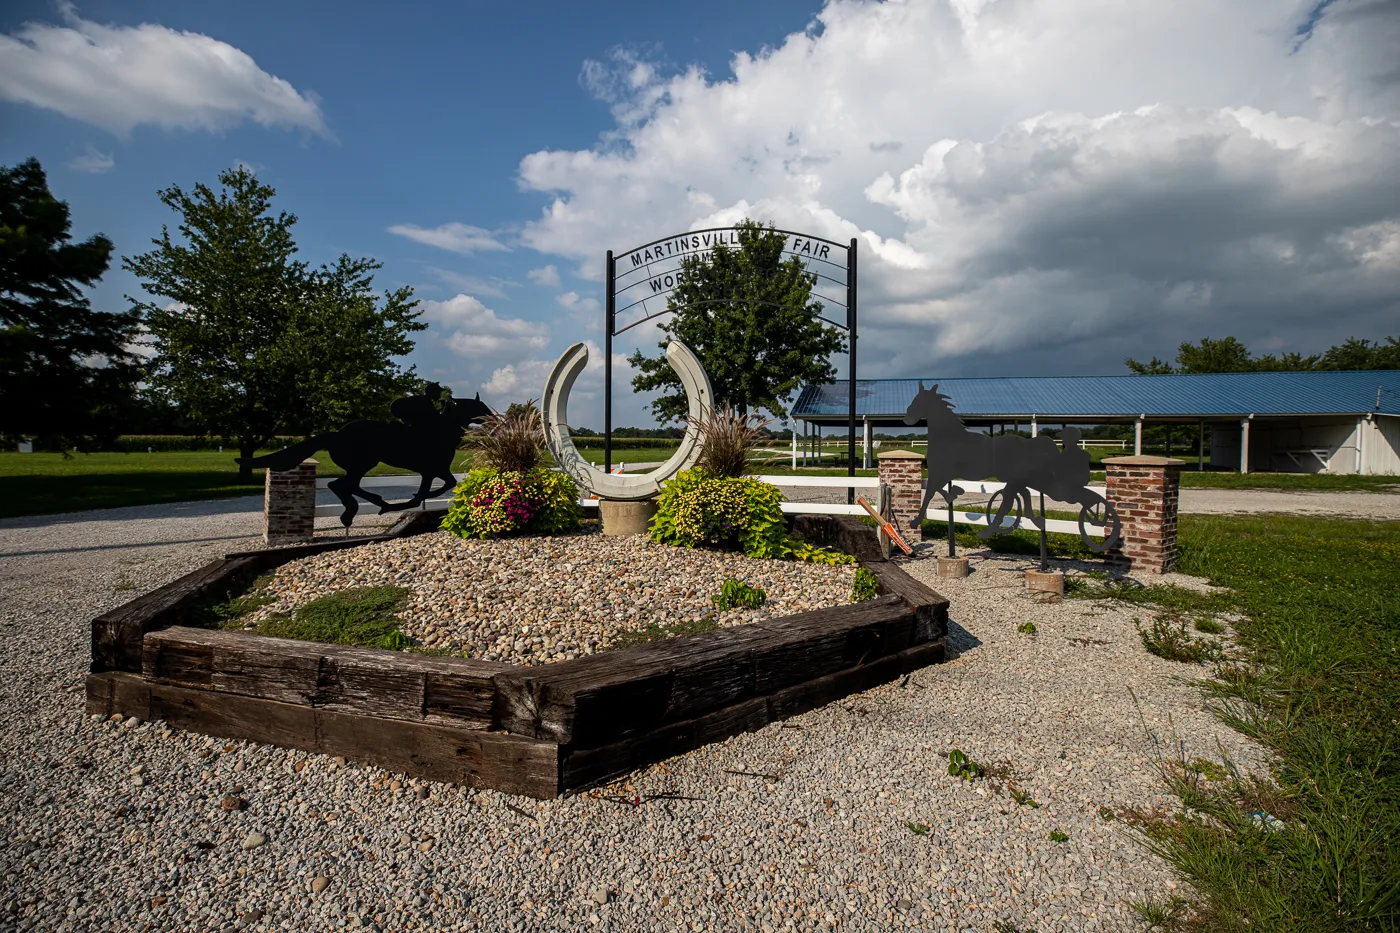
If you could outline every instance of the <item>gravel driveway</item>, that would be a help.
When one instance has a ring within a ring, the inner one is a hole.
[[[1135,634],[1132,610],[1085,602],[1038,603],[1023,595],[1016,561],[977,558],[973,577],[939,587],[952,598],[952,661],[782,723],[667,761],[607,790],[545,802],[416,781],[321,756],[166,731],[160,724],[96,723],[82,713],[90,617],[230,551],[255,545],[256,518],[231,501],[0,521],[0,625],[5,635],[0,760],[0,865],[8,891],[0,899],[0,928],[23,930],[790,930],[994,930],[1000,923],[1034,931],[1139,930],[1128,901],[1173,894],[1172,874],[1099,809],[1164,804],[1153,760],[1182,744],[1186,754],[1256,762],[1257,752],[1205,713],[1189,681],[1205,672],[1147,655]],[[1000,763],[1040,807],[1019,806],[985,780],[966,784],[947,775],[945,753],[955,746],[983,763]],[[1028,619],[1040,629],[1034,638],[1015,632]],[[910,571],[927,578],[932,561],[921,560]],[[693,799],[648,799],[667,792]]]

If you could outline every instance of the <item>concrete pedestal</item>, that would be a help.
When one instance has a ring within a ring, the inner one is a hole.
[[[1052,571],[1044,572],[1029,568],[1025,573],[1027,592],[1032,594],[1043,593],[1062,597],[1064,593],[1065,574],[1061,571]]]
[[[969,575],[969,559],[965,557],[957,557],[939,556],[938,561],[939,577],[964,578]]]
[[[599,503],[600,515],[602,520],[603,534],[611,536],[640,535],[649,533],[649,522],[656,513],[657,509],[655,500],[634,501],[622,501],[601,499]]]

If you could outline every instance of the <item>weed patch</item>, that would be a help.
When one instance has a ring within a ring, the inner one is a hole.
[[[1164,659],[1185,663],[1200,663],[1221,658],[1221,649],[1212,642],[1189,634],[1186,622],[1169,615],[1159,615],[1154,618],[1149,626],[1144,629],[1139,619],[1135,619],[1143,645],[1151,653]]]
[[[715,630],[720,626],[710,615],[700,619],[682,622],[669,626],[651,625],[642,630],[620,633],[612,643],[611,648],[625,648],[665,640],[672,637],[697,634]]]

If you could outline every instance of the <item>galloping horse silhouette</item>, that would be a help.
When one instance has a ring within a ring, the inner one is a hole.
[[[933,496],[941,490],[949,509],[963,489],[951,484],[955,477],[980,480],[995,478],[1006,485],[992,495],[987,504],[988,526],[977,533],[984,540],[997,532],[1006,516],[1015,508],[1014,528],[1025,513],[1043,533],[1043,516],[1037,520],[1029,495],[1032,488],[1051,498],[1080,505],[1079,525],[1082,541],[1095,552],[1119,546],[1120,523],[1115,509],[1105,498],[1085,488],[1090,478],[1090,455],[1079,448],[1080,432],[1071,426],[1063,431],[1064,450],[1058,448],[1053,438],[1043,435],[1033,438],[1010,435],[995,436],[968,430],[954,411],[948,397],[938,392],[938,385],[926,390],[920,381],[918,394],[908,407],[904,420],[908,426],[926,419],[928,431],[928,476],[924,500],[910,527],[918,527]],[[1085,529],[1086,524],[1106,526],[1103,542],[1095,542]]]
[[[493,411],[479,399],[450,399],[442,412],[436,402],[444,390],[431,382],[423,394],[396,399],[390,406],[393,421],[359,420],[348,423],[338,431],[315,435],[283,450],[253,458],[237,458],[238,464],[287,471],[324,446],[334,462],[347,473],[327,484],[345,506],[339,520],[348,529],[358,510],[357,496],[379,506],[380,514],[418,507],[425,499],[434,497],[457,485],[451,467],[462,434],[471,423],[488,419]],[[381,497],[359,487],[364,476],[380,462],[419,473],[422,480],[413,498],[403,503],[388,503]],[[434,478],[444,481],[440,489],[430,490]]]

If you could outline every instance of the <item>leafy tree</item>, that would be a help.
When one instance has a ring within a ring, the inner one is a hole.
[[[335,263],[313,270],[294,258],[297,250],[291,231],[297,217],[286,212],[272,213],[273,190],[242,167],[221,172],[219,193],[200,183],[188,194],[176,185],[160,192],[161,200],[181,216],[179,243],[165,226],[152,251],[124,259],[124,267],[139,277],[146,292],[166,302],[130,301],[144,315],[155,355],[150,383],[156,393],[177,405],[185,418],[207,433],[233,438],[245,459],[279,434],[330,431],[351,418],[383,416],[394,398],[421,386],[413,370],[402,370],[392,359],[413,349],[410,333],[424,329],[410,287],[384,293],[382,305],[372,291],[372,278],[380,263],[342,255]],[[240,467],[240,481],[251,481],[252,468]]]
[[[1400,369],[1400,337],[1386,337],[1383,342],[1372,343],[1369,339],[1358,339],[1353,337],[1341,344],[1330,348],[1318,358],[1316,368],[1326,370],[1369,370]]]
[[[708,254],[692,254],[682,258],[681,282],[668,298],[668,309],[676,314],[660,326],[667,339],[659,344],[663,351],[670,338],[679,339],[694,352],[709,376],[718,406],[728,404],[744,413],[762,408],[781,418],[787,413],[782,401],[803,383],[828,383],[836,374],[827,357],[847,349],[844,336],[818,318],[823,305],[810,297],[816,280],[798,258],[782,259],[786,235],[747,219],[738,226],[738,248],[721,244]],[[650,359],[637,350],[628,361],[640,371],[632,383],[635,390],[671,389],[652,402],[651,409],[660,422],[683,418],[688,407],[680,381],[661,355]]]
[[[56,436],[70,441],[92,436],[110,436],[118,433],[120,422],[134,406],[135,389],[141,373],[140,359],[129,349],[138,329],[138,314],[94,312],[82,288],[94,285],[108,268],[113,243],[100,234],[78,243],[71,242],[69,205],[52,197],[41,164],[32,157],[14,168],[0,167],[0,434]]]

